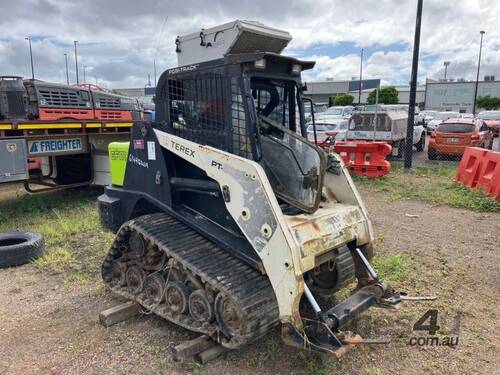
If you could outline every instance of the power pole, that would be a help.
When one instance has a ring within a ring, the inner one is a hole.
[[[29,36],[24,38],[26,39],[24,40],[28,40],[29,44],[30,59],[31,63],[32,80],[36,79],[35,78],[34,71],[33,57],[32,52],[32,48],[31,37]]]
[[[86,82],[86,67],[87,66],[83,65],[83,81],[85,85]]]
[[[476,104],[478,88],[478,84],[480,71],[481,57],[482,50],[483,36],[486,32],[482,30],[480,33],[481,37],[480,38],[480,45],[478,63],[476,80],[475,85],[474,97],[473,102],[472,114],[475,115],[476,111]]]
[[[404,156],[405,159],[404,164],[405,169],[411,169],[412,165],[414,121],[415,112],[416,96],[417,80],[418,70],[419,48],[420,43],[421,21],[422,16],[423,0],[418,0],[417,7],[414,42],[412,68],[410,86],[409,107],[407,127],[406,142]]]
[[[360,62],[360,71],[359,86],[358,103],[359,104],[361,104],[362,83],[362,74],[363,58],[363,54],[364,50],[362,47],[361,51]]]
[[[154,59],[154,79],[155,87],[156,89],[157,81],[156,65],[156,59]]]
[[[76,75],[76,83],[79,84],[79,78],[78,67],[77,50],[77,45],[78,41],[75,40],[74,43],[74,51],[75,57]]]
[[[445,66],[444,75],[444,79],[446,82],[447,76],[447,72],[448,66],[452,63],[449,61],[444,61],[444,68]]]
[[[69,79],[68,62],[67,53],[64,53],[65,59],[66,74],[67,84],[69,87]]]

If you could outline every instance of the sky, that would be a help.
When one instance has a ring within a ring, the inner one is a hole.
[[[0,75],[19,75],[29,78],[31,74],[27,36],[31,36],[36,79],[66,83],[64,52],[68,57],[70,82],[76,82],[73,41],[78,39],[78,57],[80,81],[85,67],[87,82],[110,88],[145,87],[149,73],[153,82],[153,62],[156,58],[157,76],[166,69],[178,66],[174,42],[176,36],[197,31],[237,19],[255,20],[272,27],[289,31],[293,38],[283,54],[316,61],[315,69],[304,73],[304,80],[311,81],[331,79],[340,80],[359,77],[360,50],[364,49],[363,78],[380,78],[383,84],[406,85],[410,79],[417,0],[254,0],[250,1],[220,0],[201,1],[197,0],[0,0]],[[418,80],[423,84],[426,78],[442,78],[444,74],[443,61],[451,61],[447,77],[475,79],[479,49],[480,30],[485,30],[481,69],[481,76],[494,75],[500,80],[500,29],[498,25],[500,0],[424,0]]]

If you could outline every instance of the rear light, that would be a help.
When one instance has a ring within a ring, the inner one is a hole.
[[[340,132],[335,131],[331,131],[330,132],[326,132],[324,133],[328,136],[335,136]]]
[[[474,134],[471,136],[471,140],[479,140],[480,138],[479,134]]]

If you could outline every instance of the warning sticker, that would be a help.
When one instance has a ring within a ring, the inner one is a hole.
[[[149,141],[147,142],[148,156],[148,160],[156,160],[155,143],[154,141]]]

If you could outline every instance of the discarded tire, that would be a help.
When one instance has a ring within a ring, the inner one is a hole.
[[[45,247],[43,238],[40,233],[26,232],[10,232],[8,233],[0,233],[0,268],[24,264],[43,255]]]

